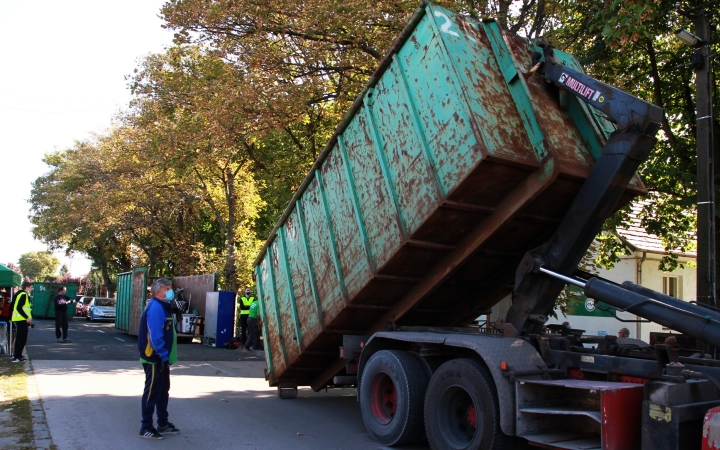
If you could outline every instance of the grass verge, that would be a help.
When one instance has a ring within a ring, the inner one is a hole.
[[[29,449],[34,448],[34,440],[31,407],[27,394],[27,375],[24,369],[25,363],[11,363],[9,357],[3,356],[0,359],[0,446],[4,449]]]

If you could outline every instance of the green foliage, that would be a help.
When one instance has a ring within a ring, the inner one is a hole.
[[[548,37],[558,47],[576,56],[591,75],[628,92],[662,107],[665,113],[658,144],[639,172],[651,195],[640,216],[642,226],[650,233],[659,236],[670,254],[662,259],[659,267],[663,270],[672,270],[678,267],[676,252],[692,250],[695,246],[697,178],[696,162],[695,89],[693,85],[693,71],[689,64],[692,49],[678,42],[673,35],[674,30],[682,27],[693,30],[693,25],[689,20],[676,12],[678,4],[674,1],[634,0],[630,1],[607,0],[598,2],[580,1],[564,1],[558,20],[561,25],[547,31]],[[627,217],[620,214],[606,224],[604,233],[599,238],[601,242],[598,263],[609,268],[625,250],[613,230],[627,222]],[[715,18],[720,12],[720,4],[707,4]],[[713,127],[720,132],[720,124],[714,115]],[[713,91],[714,103],[718,103],[720,91]],[[720,146],[716,139],[714,151],[716,155],[720,154]],[[715,64],[714,78],[720,75]]]
[[[19,259],[18,263],[23,275],[34,281],[45,281],[46,278],[55,278],[57,271],[59,265],[60,267],[60,260],[54,256],[50,252],[44,251],[46,252],[30,252],[22,254]]]
[[[252,261],[336,127],[418,5],[416,0],[369,2],[358,0],[279,0],[271,2],[251,0],[169,0],[161,11],[167,27],[176,32],[176,45],[159,54],[147,56],[128,79],[134,99],[106,133],[75,143],[73,147],[46,156],[49,172],[35,181],[31,198],[34,233],[52,249],[63,248],[88,254],[110,290],[116,274],[136,266],[148,266],[152,275],[182,275],[218,272],[225,290],[251,283]],[[639,215],[643,227],[660,237],[669,251],[693,250],[696,193],[695,104],[692,69],[687,66],[691,50],[675,42],[671,33],[680,26],[691,27],[687,20],[675,14],[675,1],[625,0],[443,0],[440,5],[476,17],[497,17],[504,28],[531,37],[544,35],[559,48],[577,56],[590,75],[663,107],[666,112],[658,145],[640,171],[652,199]],[[607,222],[582,266],[589,269],[612,266],[628,250],[616,231],[629,223],[628,211],[621,211]],[[677,258],[670,254],[660,266],[669,271],[677,266]],[[720,5],[713,3],[714,14],[720,14]]]

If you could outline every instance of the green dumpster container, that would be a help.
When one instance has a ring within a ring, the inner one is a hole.
[[[343,335],[364,335],[399,326],[458,326],[468,324],[512,291],[515,270],[526,251],[541,244],[551,235],[587,177],[613,126],[573,97],[560,107],[557,90],[538,75],[531,75],[532,56],[539,48],[524,38],[502,31],[496,21],[475,21],[430,4],[420,9],[382,62],[297,191],[255,261],[255,274],[264,330],[268,381],[274,386],[280,382],[319,389],[344,369],[347,360],[338,357]],[[636,176],[618,207],[645,190]],[[580,71],[578,63],[569,55],[556,51],[557,60]]]
[[[51,318],[55,318],[55,309],[52,301],[53,297],[57,294],[61,286],[66,286],[67,290],[65,295],[72,300],[76,299],[78,285],[74,284],[64,284],[33,282],[32,305],[32,313],[34,318],[44,319]],[[75,304],[69,304],[67,308],[67,317],[72,318],[75,314]]]
[[[132,335],[137,335],[137,328],[141,312],[145,305],[146,298],[147,274],[147,268],[136,268],[133,271],[119,274],[117,287],[115,328],[129,333]]]

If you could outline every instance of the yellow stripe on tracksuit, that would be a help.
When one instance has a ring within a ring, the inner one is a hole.
[[[147,397],[146,402],[149,401],[150,397],[152,394],[152,390],[154,382],[155,374],[155,369],[156,365],[154,364],[153,363],[151,368],[152,372],[151,381],[149,388]]]
[[[151,345],[150,333],[148,329],[147,340],[147,342],[145,350],[145,355],[148,357],[152,356],[154,350],[153,349]]]

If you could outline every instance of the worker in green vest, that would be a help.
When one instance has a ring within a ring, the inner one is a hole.
[[[30,295],[33,290],[33,283],[26,281],[22,283],[21,290],[15,295],[13,303],[13,310],[11,320],[16,328],[16,334],[14,346],[12,354],[13,356],[12,363],[25,361],[23,354],[24,349],[27,342],[28,329],[32,324],[32,317]]]
[[[240,315],[239,315],[241,331],[240,337],[244,345],[248,342],[246,342],[248,327],[248,322],[247,322],[250,306],[253,302],[255,298],[251,296],[251,291],[250,287],[245,287],[245,295],[240,297]]]
[[[259,326],[262,322],[259,313],[259,304],[254,298],[249,308],[248,319],[249,332],[247,341],[244,346],[245,349],[250,351],[257,350],[262,350],[260,343],[260,335]]]

